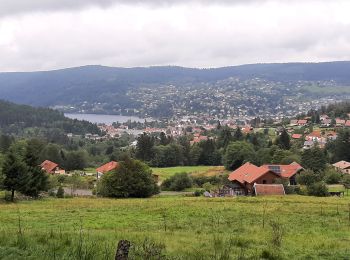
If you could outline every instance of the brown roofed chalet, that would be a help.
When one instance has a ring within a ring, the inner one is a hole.
[[[229,175],[228,179],[231,181],[237,181],[243,184],[243,183],[247,182],[248,183],[253,183],[258,179],[267,173],[270,172],[278,176],[275,172],[271,171],[266,167],[258,167],[251,163],[247,162],[239,168],[234,171]]]
[[[54,172],[56,168],[57,166],[58,168],[58,164],[55,163],[49,160],[45,160],[42,164],[41,162],[41,165],[40,165],[42,169],[48,173],[54,173]]]

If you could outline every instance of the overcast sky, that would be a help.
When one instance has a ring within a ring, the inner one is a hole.
[[[350,0],[206,0],[27,0],[0,0],[0,71],[23,71],[46,70],[92,64],[126,67],[161,65],[177,65],[195,67],[214,67],[252,63],[273,62],[350,60]]]

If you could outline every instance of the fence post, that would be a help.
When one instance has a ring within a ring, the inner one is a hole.
[[[115,260],[128,260],[129,249],[131,244],[128,240],[120,240],[118,244],[116,253],[115,258]]]

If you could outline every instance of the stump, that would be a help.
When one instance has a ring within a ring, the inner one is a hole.
[[[127,240],[120,240],[118,244],[116,253],[115,258],[115,260],[127,260],[128,258],[129,250],[131,243]]]

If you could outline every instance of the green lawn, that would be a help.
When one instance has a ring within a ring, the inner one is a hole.
[[[157,168],[152,168],[153,173],[159,175],[159,177],[161,181],[166,179],[172,176],[177,173],[180,173],[185,172],[192,175],[210,175],[219,174],[225,172],[224,168],[220,166],[176,166],[178,167]]]
[[[113,259],[116,245],[120,239],[127,239],[133,242],[132,254],[137,257],[131,259],[164,259],[148,257],[159,250],[170,259],[350,259],[350,244],[349,197],[341,198],[334,197],[322,198],[299,196],[246,197],[232,198],[175,197],[165,196],[146,199],[103,199],[85,198],[63,199],[47,199],[36,201],[26,201],[13,204],[0,203],[0,259]]]

